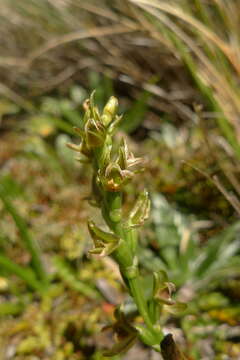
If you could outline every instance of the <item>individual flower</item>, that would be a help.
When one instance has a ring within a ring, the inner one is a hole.
[[[120,243],[121,239],[115,235],[116,234],[106,232],[102,230],[95,225],[93,221],[89,221],[88,224],[88,228],[94,243],[94,248],[90,250],[89,249],[89,254],[94,255],[98,255],[99,257],[103,257],[109,255],[115,250],[116,250]]]
[[[140,170],[136,170],[136,166],[142,163],[144,161],[140,158],[135,158],[133,154],[129,151],[125,140],[123,140],[119,148],[118,156],[116,160],[111,162],[107,165],[103,171],[100,168],[99,172],[99,176],[100,180],[105,188],[109,191],[116,192],[121,191],[124,185],[125,185],[133,178],[135,173]]]
[[[168,281],[168,277],[165,271],[161,271],[155,272],[153,274],[153,281],[154,279],[153,286],[153,298],[157,303],[163,307],[163,310],[173,314],[177,314],[185,310],[187,306],[185,303],[178,302],[176,301],[172,298],[172,294],[176,289],[174,284]]]
[[[114,334],[115,339],[115,343],[113,347],[111,349],[104,351],[104,356],[112,357],[113,356],[121,354],[122,352],[126,352],[129,348],[131,348],[136,341],[138,332],[136,330],[131,324],[129,320],[125,315],[123,311],[123,307],[121,306],[115,310],[114,314],[115,320],[114,324],[110,326],[107,326],[102,330],[107,331],[112,330]]]

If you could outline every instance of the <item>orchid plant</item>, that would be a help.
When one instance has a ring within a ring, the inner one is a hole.
[[[131,211],[125,215],[123,209],[123,196],[126,186],[138,173],[143,167],[143,159],[133,156],[124,137],[117,145],[114,137],[122,117],[117,115],[118,101],[113,95],[102,110],[101,114],[94,102],[94,92],[83,105],[85,113],[81,127],[75,129],[82,139],[80,145],[68,144],[69,147],[81,155],[79,160],[89,162],[93,168],[92,183],[92,204],[100,208],[104,220],[108,228],[108,232],[100,228],[91,220],[87,223],[94,245],[88,254],[99,257],[111,256],[117,263],[127,290],[131,296],[143,321],[139,324],[134,323],[127,318],[121,305],[115,312],[116,323],[112,326],[117,336],[117,343],[105,355],[112,356],[126,350],[139,338],[147,345],[160,352],[161,350],[160,344],[164,337],[163,331],[160,325],[160,316],[163,309],[173,310],[182,306],[173,300],[171,296],[174,286],[168,279],[165,271],[153,272],[153,284],[150,298],[146,298],[144,292],[138,264],[137,248],[138,236],[138,228],[142,226],[149,215],[150,209],[150,199],[146,190],[140,193]]]

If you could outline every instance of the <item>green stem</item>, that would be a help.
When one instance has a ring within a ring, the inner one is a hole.
[[[156,332],[154,328],[148,312],[147,305],[145,301],[140,282],[140,280],[139,276],[128,280],[132,295],[137,306],[138,310],[140,314],[143,318],[146,325],[151,331]]]
[[[104,203],[102,207],[102,215],[105,221],[109,227],[113,232],[124,240],[125,240],[124,233],[122,225],[121,217],[118,221],[113,221],[113,220],[110,216],[110,211],[112,210],[116,210],[117,208],[115,207],[114,209],[114,205],[116,204],[116,195],[117,194],[119,203],[121,204],[122,200],[122,194],[120,193],[116,193],[115,195],[115,197],[109,196],[109,193],[106,193],[104,199]],[[113,204],[113,200],[114,202],[115,204]]]
[[[133,256],[135,256],[137,252],[137,245],[138,235],[136,229],[131,228],[127,228],[125,231],[125,237],[127,242],[129,243]]]
[[[154,334],[159,333],[159,335],[163,336],[154,327],[149,313],[147,304],[145,300],[140,281],[140,277],[138,274],[138,268],[135,269],[137,276],[129,276],[129,270],[135,267],[133,258],[136,256],[137,238],[137,234],[135,229],[125,229],[122,224],[122,221],[115,222],[110,218],[109,214],[109,210],[115,207],[116,201],[116,197],[122,198],[122,193],[116,193],[112,196],[106,196],[107,202],[102,210],[103,216],[108,225],[115,234],[119,236],[124,240],[125,244],[122,244],[122,249],[120,246],[115,253],[115,257],[120,267],[123,279],[126,285],[130,290],[133,298],[137,306],[138,310],[140,314],[143,318],[146,325],[150,331]],[[120,207],[121,201],[118,204]]]

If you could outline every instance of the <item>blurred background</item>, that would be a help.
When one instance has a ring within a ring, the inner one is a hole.
[[[76,162],[72,151],[65,146],[68,141],[76,141],[72,126],[78,126],[83,115],[82,103],[96,88],[96,101],[101,108],[112,94],[118,97],[123,118],[121,129],[135,154],[146,158],[146,170],[126,195],[126,204],[131,203],[140,189],[147,185],[152,197],[151,217],[141,234],[139,249],[142,272],[147,283],[152,270],[165,269],[177,288],[176,297],[189,305],[186,311],[177,315],[164,314],[161,320],[166,332],[171,332],[189,359],[240,359],[240,256],[239,252],[240,176],[240,83],[240,4],[238,0],[24,0],[1,0],[0,7],[0,302],[0,359],[51,360],[104,359],[102,349],[113,345],[112,335],[101,331],[104,326],[112,324],[114,307],[124,301],[130,301],[121,281],[116,264],[108,258],[93,260],[86,257],[91,241],[86,228],[88,214],[100,220],[100,215],[86,200],[90,192],[91,171],[87,165]],[[158,355],[138,343],[127,353],[111,358],[116,360],[147,359],[161,359]],[[46,292],[46,282],[51,283]]]

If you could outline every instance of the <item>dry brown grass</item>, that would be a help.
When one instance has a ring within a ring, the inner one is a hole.
[[[68,87],[72,80],[85,82],[83,68],[103,73],[117,81],[136,87],[147,89],[160,99],[160,110],[175,113],[182,118],[195,118],[191,108],[191,104],[195,101],[205,102],[213,117],[238,158],[240,158],[240,147],[238,143],[240,138],[240,90],[239,86],[240,64],[240,2],[233,0],[194,1],[186,0],[171,0],[167,2],[160,0],[129,0],[99,1],[65,0],[33,0],[29,1],[3,0],[1,4],[1,19],[0,26],[1,36],[0,79],[6,85],[28,96],[33,94],[37,95],[51,90],[64,84]],[[149,86],[149,80],[154,76],[161,80]],[[197,86],[193,87],[188,72]],[[201,98],[196,93],[196,89],[200,90]]]

